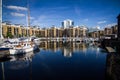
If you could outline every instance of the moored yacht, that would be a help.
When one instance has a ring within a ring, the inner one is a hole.
[[[30,28],[30,17],[29,4],[27,5],[28,9],[27,11],[28,15],[26,16],[26,20],[28,20],[27,23],[27,32],[26,30],[27,34],[26,32],[27,38],[23,40],[17,45],[16,45],[11,49],[9,49],[11,55],[19,54],[24,53],[31,52],[35,50],[39,49],[37,45],[35,43],[30,37],[28,31],[29,33],[28,28]]]
[[[20,41],[17,39],[7,39],[9,40],[5,40],[1,45],[0,43],[0,51],[2,51],[9,50],[9,49],[14,47],[14,46],[19,44]]]
[[[31,41],[27,41],[27,43],[26,41],[22,42],[18,45],[16,46],[13,47],[15,48],[9,49],[10,53],[10,55],[23,54],[29,52],[35,51],[35,50],[39,49],[37,45],[33,44],[35,43]]]

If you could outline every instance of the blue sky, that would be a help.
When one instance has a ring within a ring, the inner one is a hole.
[[[90,28],[91,27],[100,26],[100,28],[103,28],[108,25],[116,24],[117,22],[117,18],[116,18],[120,12],[120,0],[29,0],[30,13],[31,19],[30,21],[31,25],[38,25],[42,28],[45,27],[49,27],[53,25],[60,27],[61,26],[61,22],[66,19],[70,19],[74,21],[75,26],[78,25],[85,25]],[[14,24],[22,24],[26,25],[27,23],[26,17],[27,13],[27,0],[3,0],[3,15],[3,21],[9,21]]]

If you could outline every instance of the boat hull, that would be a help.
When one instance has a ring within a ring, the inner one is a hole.
[[[12,55],[24,53],[22,49],[9,49],[10,55]]]
[[[32,47],[24,49],[9,49],[10,53],[10,55],[13,55],[22,54],[34,51],[38,49],[38,48],[39,47],[36,46]]]
[[[9,50],[11,48],[0,48],[0,51]]]
[[[9,56],[9,50],[2,50],[4,51],[0,51],[0,58],[6,57]]]

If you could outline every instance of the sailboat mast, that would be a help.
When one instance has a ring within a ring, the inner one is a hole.
[[[30,23],[30,15],[29,4],[29,0],[27,0],[27,37],[29,37],[29,33]]]
[[[2,32],[2,0],[0,0],[0,39],[3,39]]]
[[[30,27],[30,13],[29,4],[29,0],[28,0],[27,5],[28,12],[27,10],[28,16],[28,27]]]

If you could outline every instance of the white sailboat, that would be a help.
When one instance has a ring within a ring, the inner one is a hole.
[[[3,57],[5,57],[9,54],[5,51],[9,49],[10,48],[8,48],[3,45],[4,46],[1,45],[3,42],[4,36],[3,38],[2,31],[2,0],[0,0],[0,58]]]
[[[29,41],[30,42],[22,42],[18,45],[13,48],[14,49],[9,49],[11,55],[20,54],[24,53],[33,52],[33,51],[38,49],[38,46],[37,46],[33,43]]]
[[[15,48],[9,49],[11,55],[19,54],[24,53],[31,52],[36,50],[39,49],[37,45],[28,37],[28,27],[27,29],[27,36],[28,38],[27,39],[20,42],[19,45],[15,46],[13,47]],[[29,4],[28,6],[28,11],[27,9],[28,15],[28,17],[27,26],[30,27],[30,18],[29,14],[30,16],[29,11]]]

